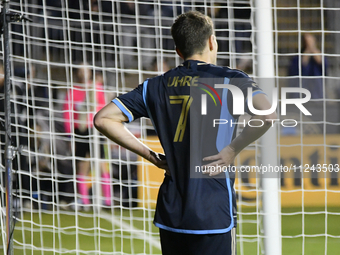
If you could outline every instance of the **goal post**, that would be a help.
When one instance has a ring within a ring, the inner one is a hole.
[[[257,71],[258,84],[269,97],[272,102],[273,100],[273,93],[274,89],[277,89],[275,82],[274,61],[274,44],[272,0],[257,0],[255,3],[255,22]],[[262,198],[264,238],[264,250],[265,254],[282,254],[281,235],[281,213],[279,186],[280,173],[270,176],[265,176],[261,179],[262,187]],[[279,166],[278,154],[277,131],[277,125],[273,128],[270,128],[260,139],[261,164],[265,166]]]
[[[9,14],[9,1],[2,1],[1,16],[1,21],[2,25],[1,29],[3,32],[3,43],[4,49],[3,51],[4,69],[4,113],[5,118],[4,129],[6,133],[5,138],[5,154],[4,158],[5,162],[5,185],[6,207],[6,242],[4,246],[8,253],[11,255],[13,254],[13,239],[12,234],[14,230],[13,205],[13,184],[12,161],[16,149],[12,145],[11,120],[11,90],[10,77],[11,73],[10,68],[10,53],[9,30],[9,22],[7,18]]]

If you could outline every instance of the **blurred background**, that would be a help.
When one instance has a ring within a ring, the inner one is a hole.
[[[164,174],[132,153],[107,140],[93,128],[92,118],[98,110],[117,96],[131,90],[147,78],[159,75],[183,62],[176,54],[170,31],[171,24],[179,14],[194,9],[209,15],[214,22],[219,47],[218,64],[243,70],[257,81],[259,68],[255,18],[258,10],[253,0],[167,0],[145,0],[141,1],[117,0],[10,0],[10,9],[23,14],[33,21],[10,24],[12,132],[13,146],[23,145],[23,153],[13,159],[14,186],[13,192],[16,220],[14,235],[15,254],[160,254],[158,231],[152,224],[157,191]],[[305,106],[313,115],[304,117],[296,107],[289,107],[285,119],[295,119],[299,124],[295,127],[278,126],[278,155],[283,166],[326,164],[329,171],[325,174],[313,171],[306,173],[295,172],[283,173],[280,180],[282,254],[337,254],[340,247],[340,230],[337,223],[340,217],[340,186],[339,182],[340,144],[340,84],[339,80],[340,62],[340,1],[326,0],[272,0],[275,87],[303,87],[311,91],[312,98]],[[235,186],[238,199],[238,254],[264,254],[262,195],[261,180],[254,174],[246,173],[237,179]],[[150,120],[142,119],[126,124],[131,132],[154,149],[162,151]],[[263,156],[256,142],[248,147],[237,159],[238,165],[257,166]],[[1,124],[1,194],[2,220],[5,214],[4,155],[5,129]],[[4,80],[0,75],[0,121],[4,124]],[[2,221],[1,236],[3,243],[1,247],[5,250],[5,227]],[[3,40],[0,46],[1,60],[0,73],[3,74]],[[291,99],[300,95],[290,94]]]

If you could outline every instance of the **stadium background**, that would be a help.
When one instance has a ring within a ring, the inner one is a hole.
[[[75,143],[76,135],[63,130],[62,108],[66,92],[74,85],[75,69],[81,67],[81,63],[87,62],[93,73],[100,72],[103,77],[104,91],[108,100],[131,89],[148,77],[157,75],[181,62],[175,54],[168,28],[179,13],[194,8],[211,15],[215,23],[219,47],[218,64],[241,68],[255,78],[258,68],[257,64],[254,16],[257,11],[253,1],[182,1],[80,1],[16,0],[10,2],[11,9],[26,14],[33,22],[11,24],[11,64],[13,88],[20,87],[27,92],[29,85],[33,88],[43,88],[44,94],[13,94],[15,109],[24,106],[24,111],[14,113],[14,139],[19,143],[22,136],[28,139],[23,155],[14,159],[14,167],[17,183],[14,188],[17,221],[14,233],[14,254],[60,254],[64,253],[87,254],[160,254],[157,230],[152,223],[157,188],[163,175],[148,163],[105,141],[101,141],[98,133],[91,133],[89,139],[94,145],[89,159],[92,171],[89,180],[93,205],[89,212],[83,210],[77,199],[75,170],[76,164],[74,152],[62,150]],[[325,94],[323,98],[311,101],[307,107],[314,113],[311,118],[302,117],[297,110],[291,109],[289,117],[299,120],[298,128],[291,130],[278,128],[280,163],[284,165],[317,164],[339,164],[339,145],[340,91],[338,82],[340,43],[339,1],[323,0],[273,0],[275,69],[277,86],[281,87],[288,86],[287,72],[291,58],[301,51],[301,35],[306,32],[314,35],[322,55],[328,59],[327,75],[322,76]],[[332,175],[308,174],[281,179],[282,254],[337,254],[340,247],[340,230],[337,225],[340,215],[340,195],[339,172]],[[237,179],[236,187],[239,205],[238,254],[263,254],[263,216],[261,194],[261,182],[254,174]],[[99,162],[97,148],[100,142],[108,147],[108,156],[104,161],[108,163],[112,180],[113,204],[110,209],[101,205],[98,174]],[[160,149],[150,122],[145,119],[128,127],[143,140],[155,148]],[[257,165],[261,157],[257,142],[241,154],[237,161],[238,165]],[[38,183],[38,192],[32,188],[25,193],[20,185],[21,176],[28,176],[30,181]],[[5,206],[4,195],[4,179],[1,175],[1,206]],[[5,234],[3,220],[1,230],[2,247],[5,251]],[[128,12],[122,7],[121,3],[135,4]],[[26,157],[27,169],[21,165],[21,157]],[[30,120],[31,126],[20,121],[22,119]],[[40,145],[47,140],[47,146],[43,149]],[[43,170],[40,163],[45,163],[48,167]],[[71,186],[69,190],[62,186]],[[5,215],[2,208],[2,220]]]

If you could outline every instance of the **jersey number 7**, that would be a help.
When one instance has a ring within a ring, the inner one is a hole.
[[[170,102],[170,104],[181,104],[182,108],[181,112],[177,126],[176,131],[174,138],[174,142],[182,142],[187,122],[187,119],[190,107],[193,100],[193,98],[187,95],[179,95],[175,96],[169,96]]]

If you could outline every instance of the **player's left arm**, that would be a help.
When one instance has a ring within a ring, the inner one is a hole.
[[[112,102],[108,104],[97,113],[94,118],[94,125],[98,131],[114,142],[127,149],[135,153],[148,160],[152,163],[158,167],[166,170],[167,172],[168,168],[167,163],[163,155],[155,152],[148,147],[139,140],[125,127],[124,122],[126,122],[130,119],[117,107],[117,105]]]
[[[227,167],[234,162],[236,156],[246,147],[250,144],[255,141],[263,135],[273,124],[273,120],[276,120],[277,116],[275,112],[267,115],[255,115],[250,119],[257,119],[262,120],[264,124],[260,127],[251,126],[247,125],[243,130],[240,135],[235,138],[230,144],[221,150],[218,154],[204,158],[203,161],[214,161],[209,164],[205,166],[214,166],[218,165],[222,167],[225,166]],[[253,99],[253,103],[254,107],[258,110],[266,110],[271,108],[271,105],[266,95],[261,93],[254,95]],[[219,172],[211,172],[207,171],[211,176],[219,174]]]

